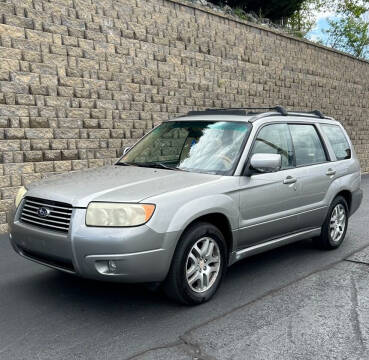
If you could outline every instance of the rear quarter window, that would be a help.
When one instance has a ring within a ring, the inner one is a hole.
[[[340,127],[336,125],[322,124],[321,127],[324,133],[328,139],[332,147],[338,161],[339,160],[350,159],[351,157],[351,149],[346,137],[344,133]]]

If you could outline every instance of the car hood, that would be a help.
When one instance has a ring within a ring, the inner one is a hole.
[[[63,202],[71,204],[75,207],[85,207],[92,201],[125,202],[140,202],[150,197],[185,188],[219,180],[221,176],[215,175],[149,168],[130,166],[108,166],[103,168],[92,169],[55,176],[32,184],[28,188],[27,196],[36,197]]]

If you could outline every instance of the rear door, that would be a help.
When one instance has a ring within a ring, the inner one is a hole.
[[[299,229],[304,230],[320,227],[324,221],[328,205],[325,199],[328,190],[336,175],[333,164],[329,161],[329,154],[320,134],[317,126],[313,123],[294,123],[289,125],[291,135],[295,154],[296,168],[295,175],[300,186],[300,195],[296,204],[299,209]]]

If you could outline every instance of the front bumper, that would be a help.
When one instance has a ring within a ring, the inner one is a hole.
[[[21,204],[14,215],[10,228],[10,240],[15,251],[23,257],[50,267],[87,278],[93,279],[126,282],[158,282],[164,280],[168,272],[176,243],[177,233],[158,233],[146,225],[129,228],[108,228],[86,227],[85,222],[85,209],[73,209],[69,231],[65,233],[54,231],[23,223],[19,220]]]

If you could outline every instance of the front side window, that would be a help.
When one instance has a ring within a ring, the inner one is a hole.
[[[236,166],[243,147],[244,142],[248,136],[251,126],[249,123],[223,121],[225,122],[207,121],[172,121],[161,124],[130,150],[125,156],[118,161],[117,165],[129,165],[145,167],[155,167],[176,170],[180,170],[218,174],[230,174]]]
[[[326,153],[325,152],[322,143],[316,130],[313,125],[293,124],[294,125],[289,125],[290,129],[295,152],[296,162],[296,166],[303,166],[321,163],[327,161]]]
[[[321,127],[324,133],[327,137],[332,147],[337,159],[338,160],[351,159],[351,150],[348,142],[341,128],[336,125],[322,124]]]
[[[282,158],[282,169],[290,168],[294,166],[293,161],[293,150],[289,130],[287,124],[272,124],[263,127],[258,134],[256,138],[252,154],[264,153],[271,154],[280,154]]]

